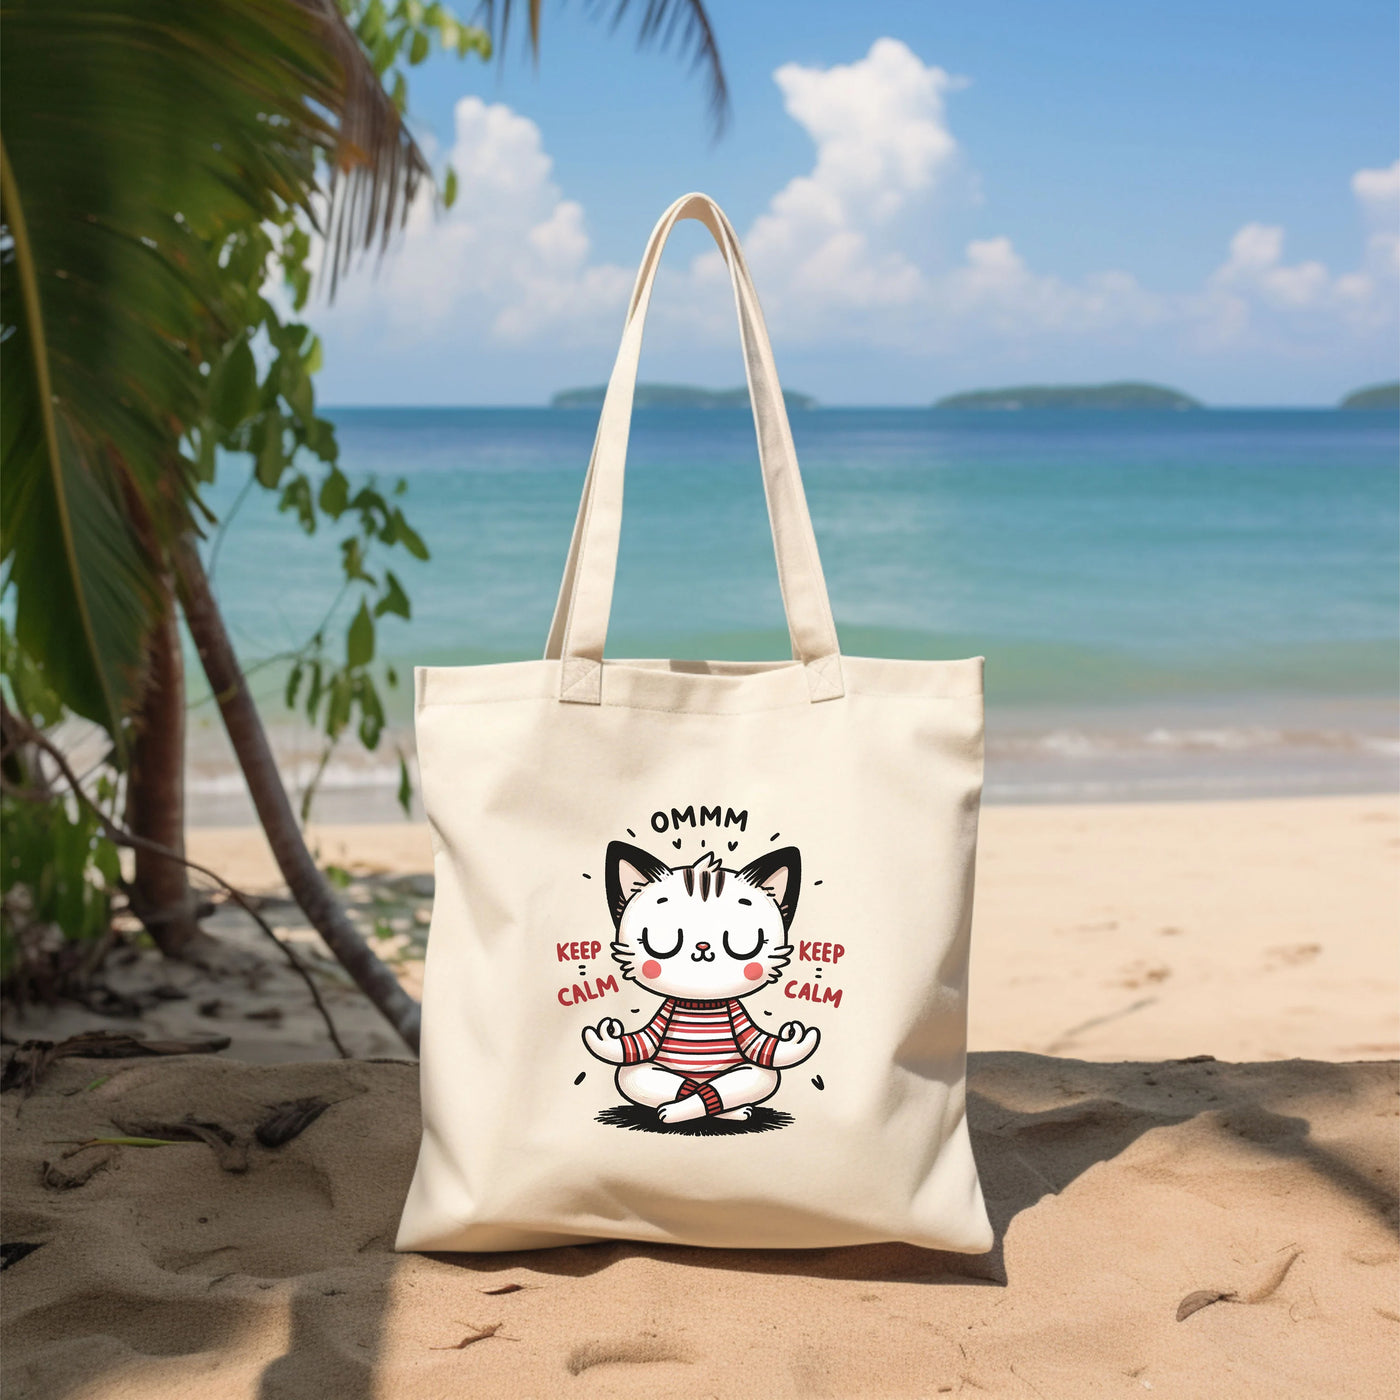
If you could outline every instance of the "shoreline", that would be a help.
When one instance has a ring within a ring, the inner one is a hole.
[[[975,1051],[1016,1051],[1097,1061],[1182,1059],[1206,1053],[1224,1061],[1312,1060],[1339,1062],[1400,1056],[1400,797],[1367,795],[1141,803],[987,805],[982,812],[974,903],[969,1003],[969,1047]],[[224,902],[206,925],[228,948],[232,969],[210,973],[130,947],[103,974],[110,989],[141,1009],[137,1020],[76,1005],[5,1011],[5,1032],[13,1038],[51,1038],[103,1027],[171,1038],[230,1034],[235,1056],[266,1061],[327,1058],[334,1052],[304,987],[238,907]],[[412,994],[419,995],[432,911],[432,850],[426,823],[397,820],[379,824],[315,825],[307,836],[320,865],[337,867],[347,913]],[[187,852],[263,902],[264,916],[309,962],[352,1055],[401,1056],[404,1048],[330,955],[286,893],[260,827],[192,827]]]
[[[989,806],[1211,801],[1346,795],[1384,795],[1400,791],[1400,730],[1395,702],[1387,697],[1319,697],[1239,700],[1146,700],[1134,703],[988,707],[984,803]],[[404,819],[397,803],[399,752],[404,753],[416,792],[417,770],[411,721],[394,718],[374,753],[344,742],[324,772],[312,816],[316,824],[392,823]],[[234,826],[255,820],[243,779],[217,717],[196,708],[190,716],[186,819],[195,827]],[[320,763],[320,737],[307,726],[270,710],[269,736],[294,802]],[[421,806],[415,800],[413,818],[422,819]]]

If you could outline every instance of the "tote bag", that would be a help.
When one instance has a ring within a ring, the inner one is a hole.
[[[426,958],[421,1051],[422,1145],[396,1241],[401,1251],[519,1250],[612,1238],[722,1247],[815,1247],[887,1241],[979,1253],[992,1243],[965,1120],[966,983],[983,737],[982,664],[842,657],[763,317],[732,226],[710,198],[692,193],[666,210],[645,251],[604,405],[544,660],[416,671],[416,726],[423,795],[435,852],[436,895]],[[621,521],[624,466],[643,326],[663,246],[676,221],[696,218],[714,235],[732,280],[793,660],[767,663],[603,659]]]

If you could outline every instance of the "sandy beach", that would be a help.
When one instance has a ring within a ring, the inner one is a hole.
[[[257,831],[196,828],[190,853],[267,898],[266,916],[305,953],[356,1061],[338,1063],[302,986],[234,909],[210,920],[237,955],[218,971],[161,967],[142,953],[109,974],[112,991],[144,1009],[133,1019],[75,1007],[5,1018],[10,1039],[104,1028],[154,1036],[230,1036],[230,1048],[209,1056],[53,1063],[30,1096],[4,1094],[6,1394],[17,1397],[352,1397],[753,1396],[1106,1395],[1371,1397],[1389,1393],[1400,1356],[1396,1190],[1400,806],[1391,796],[1244,802],[986,809],[982,820],[971,1007],[970,1122],[999,1243],[983,1258],[944,1256],[897,1245],[785,1255],[602,1245],[516,1256],[397,1257],[389,1248],[418,1139],[415,1069],[285,902]],[[354,916],[415,987],[432,895],[426,830],[407,824],[318,830],[321,859],[344,869]],[[80,1144],[192,1115],[220,1137],[158,1148]],[[277,1105],[308,1098],[328,1105],[296,1137],[269,1148],[256,1135]]]
[[[1400,1057],[1400,801],[1383,795],[1255,801],[985,807],[982,816],[974,921],[969,1040],[971,1050],[1015,1050],[1104,1061],[1165,1059],[1207,1053],[1233,1061],[1302,1058],[1339,1061]],[[222,977],[136,955],[111,967],[107,982],[145,1004],[140,1027],[154,1035],[227,1034],[235,1057],[260,1061],[333,1057],[334,1051],[302,985],[240,911],[226,904],[207,926],[247,956],[251,965]],[[431,851],[426,825],[402,822],[316,828],[311,841],[321,860],[351,879],[344,893],[358,924],[416,995],[431,906]],[[323,993],[353,1054],[369,1058],[402,1053],[394,1035],[351,985],[287,897],[259,828],[194,827],[188,851],[245,891],[265,897],[264,916],[316,966]],[[92,1028],[131,1029],[132,1021],[68,1005],[5,1020],[8,1035],[57,1037]]]

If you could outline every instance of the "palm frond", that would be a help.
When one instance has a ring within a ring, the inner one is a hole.
[[[333,174],[323,221],[327,252],[325,274],[329,279],[328,294],[333,297],[340,278],[362,250],[383,253],[406,218],[423,181],[431,181],[431,169],[336,0],[296,0],[314,19],[335,70],[337,84],[327,106],[337,120],[337,142],[332,161]]]
[[[48,683],[79,713],[99,719],[120,713],[120,697],[138,668],[148,599],[139,559],[133,559],[129,538],[101,493],[82,490],[73,423],[55,396],[33,247],[11,164],[0,141],[0,214],[10,237],[10,263],[15,273],[7,297],[18,296],[22,308],[6,341],[0,384],[0,412],[5,470],[0,477],[0,519],[10,581],[21,598],[44,598],[44,609],[18,608],[15,633],[20,646],[47,660]],[[102,574],[119,578],[124,586],[113,588],[92,586]]]
[[[322,204],[318,173],[328,161],[341,173],[330,206],[340,231],[335,265],[383,238],[406,209],[425,166],[331,0],[8,0],[0,9],[0,128],[4,133],[3,241],[0,245],[0,402],[3,488],[0,551],[13,597],[16,634],[72,709],[104,725],[120,745],[122,712],[139,689],[160,549],[132,524],[134,499],[161,544],[187,527],[191,485],[175,444],[203,410],[206,352],[240,329],[236,311],[217,251],[226,232],[299,211],[314,219]]]
[[[692,69],[701,68],[705,71],[708,107],[714,137],[722,136],[730,114],[729,92],[714,30],[703,0],[642,0],[636,40],[639,48],[676,49],[683,60],[689,58]],[[480,23],[491,32],[496,51],[503,56],[512,21],[513,0],[480,0],[476,14]],[[583,0],[586,13],[603,19],[615,31],[634,8],[633,0]],[[531,52],[538,54],[540,43],[541,0],[527,0],[529,39]]]

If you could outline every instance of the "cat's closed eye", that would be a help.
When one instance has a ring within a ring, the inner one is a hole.
[[[727,928],[723,934],[723,945],[727,954],[732,958],[739,960],[746,960],[755,956],[766,942],[766,937],[762,929],[758,929],[755,934],[733,936]],[[753,939],[752,946],[745,950],[744,945]],[[740,945],[735,947],[736,942]]]
[[[658,934],[655,943],[648,928],[644,927],[641,931],[640,941],[645,951],[654,958],[663,959],[671,958],[679,952],[684,940],[684,930],[678,928],[675,932],[673,945],[666,947],[666,934]]]

